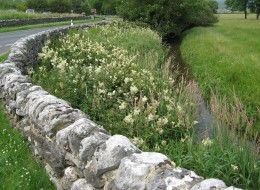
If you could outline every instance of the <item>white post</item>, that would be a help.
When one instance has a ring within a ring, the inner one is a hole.
[[[73,20],[71,20],[71,26],[73,26]]]

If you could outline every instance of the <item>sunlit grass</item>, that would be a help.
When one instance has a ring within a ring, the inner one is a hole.
[[[259,110],[260,106],[260,90],[259,86],[260,82],[260,28],[259,20],[255,20],[255,15],[250,15],[248,20],[243,19],[243,15],[239,14],[224,14],[220,16],[220,22],[210,27],[202,28],[201,27],[195,28],[187,32],[182,43],[181,50],[184,58],[189,65],[191,65],[192,71],[199,83],[207,100],[209,100],[211,91],[217,92],[222,98],[226,95],[229,102],[232,102],[234,91],[238,97],[246,107],[248,116],[254,118],[253,132],[256,137],[260,130],[260,114]]]

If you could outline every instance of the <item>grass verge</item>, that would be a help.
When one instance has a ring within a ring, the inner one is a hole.
[[[30,190],[39,189],[55,189],[54,185],[49,181],[49,178],[43,167],[36,162],[34,157],[29,149],[29,145],[27,140],[16,130],[12,128],[4,111],[1,100],[0,103],[0,163],[0,190],[26,189]],[[9,54],[5,54],[4,56],[0,56],[0,60],[3,61]]]
[[[21,19],[28,19],[45,18],[63,17],[74,17],[81,16],[78,14],[67,14],[55,13],[51,13],[41,14],[43,13],[28,14],[24,12],[19,11],[5,10],[0,10],[0,20],[4,20]]]
[[[242,19],[242,15],[230,14],[226,14],[224,15],[220,15],[219,21],[220,22],[210,27],[200,27],[192,29],[186,33],[181,46],[181,50],[184,58],[189,65],[191,65],[192,71],[199,83],[204,95],[208,101],[210,100],[211,92],[218,94],[223,99],[227,99],[227,102],[232,103],[234,102],[234,92],[245,107],[248,118],[252,117],[254,121],[253,130],[250,131],[257,139],[260,132],[260,90],[259,86],[260,82],[260,53],[260,36],[259,38],[260,29],[259,20],[255,20],[253,15],[247,20]],[[244,132],[248,129],[243,128]]]
[[[6,27],[0,28],[0,33],[9,32],[13,31],[24,30],[36,28],[41,28],[45,27],[58,26],[68,25],[68,27],[71,23],[70,19],[69,21],[58,22],[50,23],[40,24],[30,25],[15,27]],[[89,23],[103,20],[103,18],[96,18],[92,20],[77,20],[73,21],[74,24]]]

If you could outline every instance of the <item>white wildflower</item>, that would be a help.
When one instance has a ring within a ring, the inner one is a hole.
[[[127,123],[133,124],[134,120],[132,116],[132,114],[130,114],[128,115],[124,118],[124,121]]]
[[[238,169],[238,166],[231,164],[232,169],[235,171],[239,170]]]
[[[207,138],[202,140],[202,143],[204,146],[208,146],[212,145],[213,141],[211,139]]]
[[[136,115],[134,116],[139,115],[140,111],[140,109],[134,109],[134,113],[132,114]]]
[[[132,93],[133,95],[137,93],[138,92],[138,88],[134,85],[133,84],[130,88],[131,95]]]
[[[121,110],[125,109],[127,105],[126,102],[122,102],[119,106],[120,111]]]

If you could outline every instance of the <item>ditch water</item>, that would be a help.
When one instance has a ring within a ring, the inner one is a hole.
[[[203,98],[201,93],[198,88],[198,92],[196,92],[196,98],[198,118],[197,119],[199,123],[195,125],[195,131],[198,135],[199,139],[204,139],[208,137],[212,137],[213,133],[213,118],[211,113],[206,103]],[[178,77],[184,77],[185,80],[189,82],[190,81],[196,82],[195,78],[192,74],[191,68],[184,60],[181,53],[180,48],[181,42],[181,38],[175,38],[173,39],[168,41],[170,48],[171,52],[173,55],[174,62],[177,66],[178,72],[180,76]]]

